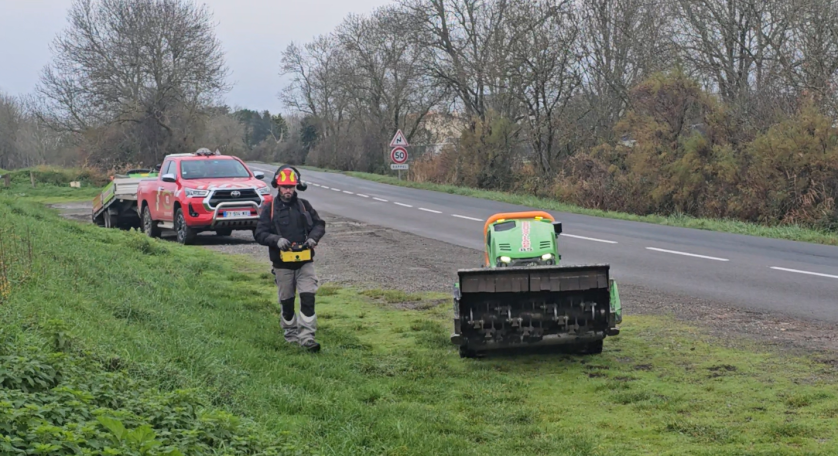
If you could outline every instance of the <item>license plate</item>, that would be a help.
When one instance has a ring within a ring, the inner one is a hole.
[[[224,211],[222,215],[224,218],[243,217],[248,217],[252,214],[251,213],[250,211]]]

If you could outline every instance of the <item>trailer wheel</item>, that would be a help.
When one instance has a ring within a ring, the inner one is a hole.
[[[175,214],[175,228],[177,235],[177,241],[181,244],[185,245],[192,244],[197,234],[197,232],[186,224],[182,209],[178,208]]]
[[[148,206],[143,206],[142,218],[143,230],[150,237],[160,237],[161,232],[159,227],[155,223],[152,219],[150,213]]]

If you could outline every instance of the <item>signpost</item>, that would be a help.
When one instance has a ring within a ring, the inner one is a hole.
[[[399,129],[389,144],[392,149],[390,153],[391,162],[391,170],[398,170],[399,176],[399,180],[401,180],[401,170],[405,170],[409,169],[409,165],[407,163],[408,157],[408,153],[406,149],[409,145],[406,138],[400,129]]]

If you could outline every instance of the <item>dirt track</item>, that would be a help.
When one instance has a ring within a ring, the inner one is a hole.
[[[480,265],[482,252],[320,212],[327,224],[327,233],[317,250],[316,259],[317,271],[322,283],[331,283],[362,288],[396,289],[411,293],[420,292],[451,292],[458,268],[476,267]],[[703,301],[681,296],[670,295],[622,283],[620,290],[625,315],[667,314],[691,324],[697,324],[707,328],[726,341],[745,335],[782,348],[795,348],[807,351],[828,350],[830,358],[838,352],[838,334],[833,326],[810,321],[794,320],[781,316],[732,308],[724,303]],[[197,245],[224,253],[249,255],[269,268],[267,248],[255,243],[250,232],[239,231],[228,237],[219,237],[209,233],[201,234]],[[89,222],[89,212],[77,204],[58,207],[68,218]]]

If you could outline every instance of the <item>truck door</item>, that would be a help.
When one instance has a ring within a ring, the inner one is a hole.
[[[159,210],[158,214],[155,218],[162,221],[174,221],[173,210],[175,197],[174,195],[178,184],[175,182],[166,182],[161,179],[159,182],[158,193],[156,197],[159,205]],[[168,165],[164,165],[164,172],[160,175],[170,174],[178,178],[178,162],[174,160],[170,160]]]

